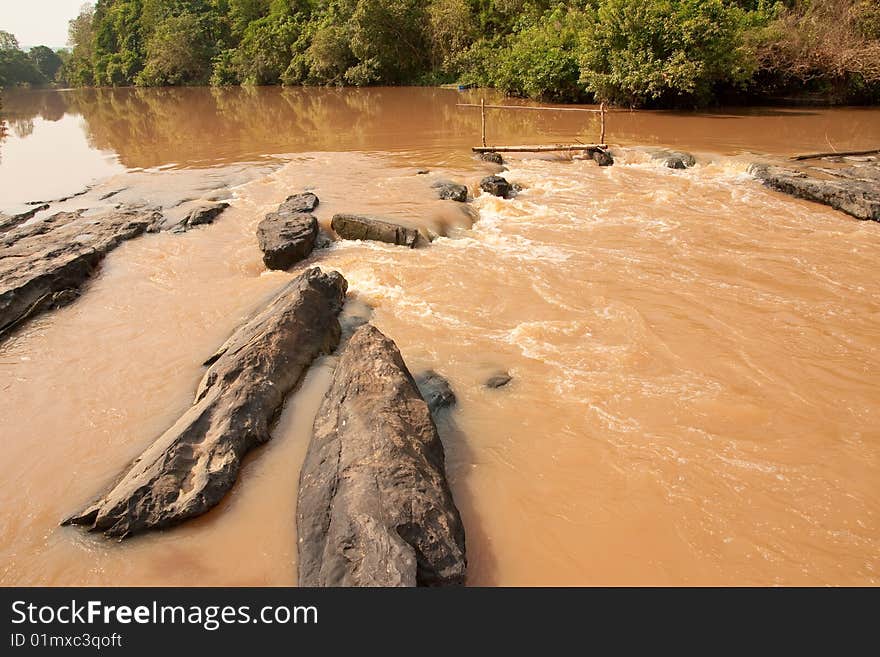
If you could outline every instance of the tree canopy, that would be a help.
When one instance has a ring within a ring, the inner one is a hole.
[[[371,84],[426,84],[461,81],[493,86],[511,94],[566,101],[601,100],[636,106],[697,105],[747,94],[776,93],[792,87],[835,93],[843,100],[880,99],[880,10],[874,0],[312,0],[97,0],[70,23],[71,54],[61,76],[77,85],[292,84],[366,85]],[[37,66],[44,77],[56,63],[41,52]]]

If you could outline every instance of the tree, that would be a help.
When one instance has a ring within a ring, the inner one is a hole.
[[[211,61],[214,55],[213,25],[209,16],[185,13],[165,18],[158,26],[148,41],[147,49],[146,65],[137,78],[137,83],[149,86],[192,84],[206,84],[211,76]]]
[[[62,65],[62,59],[56,52],[49,48],[41,45],[33,48],[28,52],[29,57],[35,66],[46,79],[50,81],[55,80],[57,74]]]
[[[20,50],[20,47],[17,38],[12,34],[6,31],[0,30],[0,51],[15,50]]]

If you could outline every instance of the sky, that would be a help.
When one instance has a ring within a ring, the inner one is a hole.
[[[22,47],[31,47],[37,45],[45,45],[56,48],[66,46],[67,40],[68,21],[76,16],[86,0],[0,0],[0,29],[14,34]]]

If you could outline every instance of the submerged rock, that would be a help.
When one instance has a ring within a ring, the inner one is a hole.
[[[356,240],[368,240],[384,242],[414,248],[420,235],[417,230],[387,221],[361,215],[345,214],[335,214],[331,221],[331,227],[341,238]]]
[[[437,190],[439,198],[445,200],[452,200],[465,203],[468,199],[468,188],[464,185],[448,181],[438,181],[431,186]]]
[[[591,158],[600,166],[610,166],[614,164],[614,160],[612,156],[608,151],[600,149],[596,149],[592,151]]]
[[[108,493],[83,511],[65,520],[62,524],[78,524],[120,539],[145,530],[163,528],[201,514],[217,504],[234,483],[246,452],[270,439],[270,426],[293,387],[298,383],[314,359],[335,349],[340,337],[339,315],[348,285],[340,274],[311,268],[288,283],[268,306],[239,328],[205,365],[209,366],[198,387],[193,405],[132,464],[131,468]]]
[[[225,202],[212,202],[207,204],[201,205],[189,212],[181,223],[181,227],[185,230],[195,226],[208,224],[212,223],[219,214],[229,207],[229,203]]]
[[[63,305],[76,298],[81,287],[91,276],[105,255],[125,240],[138,236],[151,229],[163,217],[157,212],[132,208],[124,208],[93,215],[84,215],[83,211],[57,213],[45,219],[12,228],[0,238],[0,324],[0,337],[27,319],[46,309]]]
[[[488,378],[485,383],[485,387],[492,389],[496,389],[505,386],[512,381],[512,376],[507,372],[499,372]]]
[[[666,167],[681,170],[693,167],[696,163],[694,156],[690,153],[679,151],[667,151],[663,150],[653,154],[652,158],[656,160],[661,160]]]
[[[500,176],[494,175],[483,178],[480,183],[480,188],[484,191],[495,196],[507,199],[511,197],[515,189],[506,179]]]
[[[454,392],[449,384],[448,380],[433,370],[427,370],[416,377],[416,383],[422,396],[425,400],[432,414],[435,414],[441,410],[453,406],[457,400]]]
[[[858,219],[880,221],[880,163],[872,163],[862,166],[833,170],[822,170],[816,173],[829,177],[821,178],[810,175],[803,171],[768,165],[752,165],[751,172],[768,187],[795,197],[821,203],[846,213]]]
[[[503,158],[501,154],[496,152],[485,152],[479,154],[478,158],[482,161],[500,165],[504,164]]]
[[[466,572],[464,529],[445,476],[444,451],[426,402],[422,398],[395,344],[368,323],[359,328],[342,351],[328,391],[315,420],[313,435],[301,472],[297,510],[298,552],[299,586],[434,586],[463,584]]]

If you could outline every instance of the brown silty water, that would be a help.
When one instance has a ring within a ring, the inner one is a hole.
[[[412,372],[434,368],[452,381],[459,405],[439,423],[451,486],[465,521],[472,585],[724,584],[877,584],[880,579],[880,447],[878,373],[880,369],[880,226],[765,189],[747,173],[748,162],[806,151],[855,148],[880,143],[880,111],[868,109],[743,109],[710,113],[618,112],[608,118],[608,141],[619,147],[613,168],[559,156],[509,157],[507,177],[524,188],[512,201],[476,194],[471,215],[452,202],[437,200],[429,185],[440,178],[475,184],[495,168],[470,157],[480,133],[480,112],[456,107],[481,95],[434,89],[306,90],[302,89],[16,92],[3,99],[9,134],[0,148],[0,208],[71,193],[98,177],[159,201],[225,180],[233,205],[212,225],[180,235],[161,233],[132,240],[111,253],[78,302],[34,320],[0,346],[0,412],[4,456],[0,463],[0,584],[268,585],[296,583],[296,482],[313,420],[333,367],[333,356],[321,360],[287,404],[269,444],[251,453],[235,487],[215,511],[173,529],[116,544],[57,523],[98,495],[191,403],[203,360],[283,283],[309,264],[341,271],[350,282],[351,313],[371,306],[373,322],[398,344]],[[288,272],[266,272],[256,244],[255,225],[289,194],[308,189],[318,193],[321,225],[341,211],[388,216],[444,235],[426,248],[411,250],[374,243],[338,242]],[[598,119],[588,115],[497,111],[489,114],[489,143],[593,142]],[[685,171],[668,170],[636,146],[684,148],[697,154],[698,166]],[[491,391],[482,384],[497,369],[514,376],[509,386]]]

